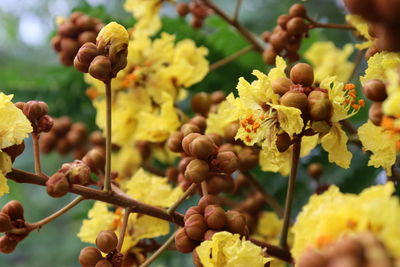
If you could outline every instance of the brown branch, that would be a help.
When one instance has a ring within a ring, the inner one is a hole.
[[[162,252],[163,252],[168,249],[169,246],[174,242],[175,238],[176,232],[174,232],[163,245],[148,258],[147,259],[144,263],[139,266],[142,267],[146,267],[148,266],[162,254]]]
[[[111,79],[109,79],[105,81],[106,103],[106,152],[105,173],[104,186],[103,190],[107,192],[111,190],[111,153],[112,147],[111,143],[112,138],[111,133],[112,116],[111,97],[112,92],[111,85]]]
[[[291,254],[288,250],[280,248],[280,247],[269,244],[258,240],[251,238],[249,240],[256,245],[267,249],[266,253],[271,256],[276,258],[280,259],[289,263],[293,263],[293,260]]]
[[[326,24],[320,23],[313,21],[310,25],[310,29],[317,28],[326,28],[333,29],[350,30],[355,30],[355,29],[352,25],[348,24]]]
[[[180,204],[186,200],[188,196],[192,194],[197,188],[198,185],[196,183],[192,183],[190,186],[176,202],[167,210],[167,214],[171,214],[178,208]]]
[[[120,234],[118,239],[118,243],[116,249],[118,250],[116,251],[121,251],[122,246],[123,244],[126,231],[128,223],[129,216],[131,212],[130,208],[125,208],[124,213],[123,222]]]
[[[37,175],[41,175],[42,174],[41,167],[40,156],[39,139],[39,134],[33,133],[31,134],[32,138],[34,154],[34,164],[35,172]]]
[[[243,55],[246,54],[254,49],[252,45],[250,45],[224,58],[210,65],[209,71],[212,71],[217,69],[229,63]]]
[[[236,0],[236,4],[233,17],[233,20],[236,21],[238,20],[240,10],[243,0]]]

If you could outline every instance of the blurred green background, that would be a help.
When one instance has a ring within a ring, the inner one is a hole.
[[[15,101],[42,100],[49,104],[51,116],[69,115],[76,121],[84,121],[94,130],[94,110],[85,94],[85,85],[81,74],[72,68],[66,68],[59,64],[57,56],[50,47],[50,38],[54,34],[55,20],[56,16],[67,16],[74,10],[84,11],[107,22],[115,20],[127,26],[133,25],[134,19],[121,8],[124,1],[92,0],[0,0],[0,75],[0,90],[8,94],[13,93]],[[0,255],[0,266],[28,266],[35,267],[58,266],[79,266],[77,259],[81,248],[85,246],[76,236],[82,220],[91,206],[93,201],[85,201],[68,213],[40,230],[32,233],[27,239],[20,243],[14,253],[7,255]],[[308,158],[303,159],[296,190],[295,210],[298,211],[314,190],[305,170],[309,162],[320,162],[324,164],[323,182],[338,184],[345,192],[359,192],[363,188],[375,182],[379,170],[367,166],[368,157],[355,146],[349,145],[354,155],[350,170],[344,170],[328,163],[326,153],[317,148]],[[321,22],[344,23],[344,8],[341,0],[311,0],[307,1],[281,0],[243,0],[240,16],[240,21],[254,33],[259,34],[274,27],[278,16],[287,12],[291,4],[303,1],[311,17]],[[213,16],[207,20],[205,27],[199,31],[191,29],[187,20],[177,17],[173,5],[166,4],[162,10],[163,18],[163,30],[176,35],[178,40],[191,37],[197,44],[206,46],[210,51],[208,59],[211,63],[221,59],[248,45],[246,41],[224,22]],[[249,75],[253,69],[267,70],[258,53],[252,52],[209,74],[203,82],[193,87],[192,92],[217,90],[234,91],[238,77],[243,76],[250,80],[254,79]],[[74,197],[73,195],[58,199],[49,198],[43,187],[16,184],[10,181],[11,193],[0,199],[0,207],[11,199],[18,199],[24,204],[27,220],[36,221],[57,210]],[[312,31],[310,38],[306,39],[301,47],[304,52],[315,40],[331,40],[340,48],[346,43],[356,41],[349,31],[316,29]],[[286,179],[274,174],[268,174],[256,171],[257,177],[282,204],[285,195]],[[161,264],[168,266],[192,266],[191,257],[168,252],[154,265]],[[43,156],[42,161],[45,173],[50,174],[59,168],[62,162],[70,161],[72,157],[61,157],[55,154]],[[31,140],[26,140],[27,148],[24,154],[18,158],[14,166],[29,171],[33,171]],[[217,0],[216,3],[229,13],[233,12],[235,0]],[[353,119],[357,125],[366,120],[366,108]],[[188,107],[188,103],[182,103],[183,107]]]

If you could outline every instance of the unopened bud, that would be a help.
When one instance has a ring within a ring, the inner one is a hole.
[[[177,181],[178,176],[179,174],[179,170],[175,167],[170,167],[166,170],[165,175],[168,179],[168,181],[172,183],[176,183]]]
[[[103,231],[98,234],[96,238],[96,245],[102,252],[107,254],[115,250],[118,243],[118,239],[114,231],[108,230],[107,231]]]
[[[281,96],[283,95],[290,90],[290,86],[294,85],[293,84],[291,80],[285,77],[279,77],[272,82],[272,88],[275,94],[277,94]]]
[[[83,161],[79,160],[75,160],[70,166],[69,173],[68,171],[67,177],[70,183],[75,184],[87,185],[89,183],[90,179],[90,169]]]
[[[369,120],[374,124],[377,126],[380,126],[383,118],[382,103],[380,102],[374,102],[370,107],[368,115]]]
[[[7,232],[12,229],[11,219],[10,219],[9,215],[3,212],[0,212],[0,232]]]
[[[14,221],[20,219],[24,219],[24,210],[22,205],[19,201],[15,200],[11,200],[13,201],[10,201],[5,205],[3,207],[1,211],[1,212],[5,213],[10,217],[11,221]]]
[[[289,148],[292,143],[292,141],[289,135],[285,132],[284,133],[277,135],[276,145],[279,152],[284,152]]]
[[[90,143],[95,146],[105,146],[105,139],[100,131],[95,131],[91,133],[90,138]]]
[[[304,86],[310,86],[313,84],[314,80],[314,73],[313,69],[309,64],[303,63],[298,63],[291,69],[290,74],[290,79],[296,84],[300,84]]]
[[[65,173],[56,172],[56,173],[51,176],[46,182],[46,187],[47,193],[51,196],[56,198],[61,197],[67,194],[69,190],[70,185],[66,176]]]
[[[82,161],[88,166],[89,166],[92,171],[95,172],[99,170],[103,170],[104,168],[105,162],[105,158],[104,153],[102,153],[101,149],[95,148],[93,149],[92,149],[83,157]]]
[[[185,178],[191,182],[194,183],[200,183],[205,180],[207,176],[209,171],[209,167],[207,162],[197,159],[193,159],[187,166],[185,172]]]
[[[70,129],[72,125],[72,122],[70,118],[66,116],[62,116],[62,117],[55,119],[54,122],[53,126],[52,131],[54,131],[57,135],[62,136],[67,133]]]
[[[226,217],[226,224],[227,230],[233,233],[237,233],[241,235],[244,235],[247,224],[246,226],[246,221],[245,217],[239,212],[235,211],[230,210],[232,211],[228,211],[225,213]]]
[[[227,181],[221,176],[212,176],[212,177],[207,179],[206,184],[207,182],[208,193],[211,194],[217,194],[221,192],[223,192],[227,190],[229,185],[227,187]]]
[[[292,17],[297,17],[306,18],[307,16],[307,12],[304,6],[305,5],[299,4],[295,4],[291,6],[289,10],[289,15]]]
[[[201,135],[197,133],[191,133],[189,134],[183,138],[182,143],[182,147],[186,154],[190,155],[190,145],[192,141]]]
[[[186,3],[178,3],[176,6],[176,10],[179,15],[183,17],[187,15],[188,14],[190,10],[189,9],[189,5]]]
[[[219,231],[209,229],[209,231],[208,229],[204,235],[204,239],[207,240],[211,240],[214,234],[218,232]]]
[[[61,50],[61,43],[62,37],[59,35],[54,36],[51,40],[51,45],[53,49],[57,52],[60,52]]]
[[[258,165],[259,159],[259,151],[253,148],[247,147],[245,147],[241,149],[238,154],[239,166],[240,169],[246,171],[254,168]]]
[[[57,152],[62,155],[65,155],[71,151],[72,147],[67,138],[63,137],[57,141]]]
[[[103,258],[100,251],[97,248],[88,246],[88,247],[83,248],[80,252],[79,259],[79,263],[84,267],[94,267],[96,264],[98,262],[103,259]]]
[[[195,214],[201,214],[202,212],[199,206],[193,206],[189,208],[186,212],[184,216],[184,221],[185,221],[191,216]]]
[[[111,78],[111,64],[110,60],[107,57],[99,55],[101,56],[96,56],[90,64],[88,71],[90,75],[99,80],[105,81]]]
[[[191,133],[200,133],[200,128],[196,125],[191,123],[187,123],[185,124],[181,127],[181,131],[183,134],[183,136],[186,136]]]
[[[230,143],[234,143],[235,141],[235,137],[238,131],[239,127],[240,127],[239,122],[236,121],[229,124],[224,128],[224,137],[226,141]]]
[[[273,48],[270,47],[264,50],[262,55],[264,63],[268,65],[274,65],[275,63],[276,58],[278,54],[277,54]]]
[[[216,146],[212,139],[210,137],[203,135],[197,137],[190,143],[189,148],[190,154],[195,157],[201,159],[205,160],[209,158],[214,152],[216,150]]]
[[[286,25],[289,20],[290,20],[290,16],[285,14],[281,15],[277,18],[277,26],[278,24],[281,28],[286,30]]]
[[[214,104],[218,104],[222,102],[226,99],[226,93],[224,91],[220,90],[216,91],[215,90],[212,94],[211,92],[211,99],[213,103]]]
[[[23,112],[28,119],[32,122],[36,121],[38,119],[42,116],[46,114],[47,112],[43,107],[43,105],[38,101],[31,100],[31,101],[26,102],[23,108]]]
[[[63,22],[59,27],[59,34],[64,37],[69,37],[73,38],[77,36],[79,32],[79,29],[74,24],[67,20],[68,21]]]
[[[106,259],[101,259],[103,260],[98,261],[94,267],[113,267],[112,263]]]
[[[201,198],[200,199],[198,203],[199,208],[203,211],[204,211],[205,207],[209,205],[219,205],[222,203],[216,195],[209,194],[207,195],[206,195]]]
[[[192,109],[193,111],[202,115],[205,116],[208,114],[210,108],[212,103],[210,95],[204,92],[200,92],[202,93],[198,93],[193,96],[191,101]]]
[[[238,160],[234,152],[230,151],[222,151],[218,152],[217,157],[214,161],[213,159],[213,165],[215,161],[217,167],[227,174],[230,174],[237,170],[238,166]]]
[[[209,205],[205,207],[204,212],[204,218],[208,226],[212,229],[216,230],[220,230],[224,227],[226,223],[226,219],[225,212],[220,206],[216,205]]]
[[[37,131],[40,132],[48,132],[52,129],[54,122],[53,118],[52,117],[48,115],[41,116],[37,123]]]
[[[22,154],[25,148],[25,145],[24,140],[22,143],[17,145],[13,145],[9,147],[1,149],[4,151],[2,152],[6,152],[14,161],[20,154]]]
[[[190,120],[190,124],[191,123],[195,125],[199,128],[202,133],[204,132],[207,126],[206,119],[202,116],[198,115],[194,117]],[[212,94],[211,97],[213,96]]]
[[[96,41],[97,34],[93,31],[83,31],[78,37],[78,41],[80,45],[84,45],[86,43],[95,43]]]
[[[318,121],[328,119],[331,114],[332,109],[332,105],[329,99],[329,97],[327,93],[320,91],[316,91],[316,90],[311,92],[308,96],[308,112],[312,120]]]
[[[322,253],[318,252],[315,250],[311,248],[301,255],[299,262],[299,267],[315,267],[326,266],[327,260]]]
[[[307,31],[307,26],[303,18],[295,17],[294,17],[287,22],[286,27],[289,34],[294,35],[300,35]]]
[[[308,100],[306,94],[305,94],[301,92],[294,91],[290,91],[286,93],[280,98],[280,103],[285,106],[297,108],[301,110],[302,114],[303,114],[308,111],[307,110]]]
[[[0,252],[3,253],[8,254],[14,251],[18,243],[19,242],[13,239],[11,239],[7,236],[5,235],[1,237],[0,238]]]
[[[185,231],[186,233],[190,238],[194,240],[201,241],[203,238],[204,234],[207,230],[207,226],[204,220],[204,219],[203,215],[199,214],[195,214],[191,216],[185,221]]]
[[[222,136],[218,135],[220,134],[213,133],[209,133],[205,135],[210,138],[214,143],[217,147],[218,146],[222,145],[223,140]]]
[[[374,79],[367,81],[363,88],[363,92],[366,97],[371,100],[375,102],[380,102],[384,101],[387,97],[386,88],[385,84],[380,80],[378,79]]]
[[[321,163],[311,163],[308,167],[308,173],[313,179],[318,180],[321,176],[323,171],[323,167]]]
[[[274,50],[276,51],[280,51],[285,48],[285,47],[288,43],[290,41],[291,35],[286,31],[282,29],[272,34],[270,38],[270,43]],[[274,61],[273,65],[275,63]]]
[[[49,153],[53,150],[57,143],[57,138],[54,132],[52,131],[41,135],[40,140],[40,148],[41,152],[46,153],[44,154]]]
[[[268,43],[272,33],[268,31],[266,31],[261,34],[261,39],[265,42],[267,43],[267,41]]]
[[[185,229],[186,228],[182,228],[178,230],[175,236],[175,242],[176,248],[179,252],[184,253],[188,253],[192,252],[194,248],[198,245],[198,242],[197,242],[193,240],[186,234]]]
[[[79,71],[87,73],[88,71],[89,66],[94,59],[99,54],[96,45],[93,43],[88,42],[83,45],[79,50],[74,60],[74,65]],[[78,64],[78,63],[83,65],[84,69],[80,69],[76,64]]]

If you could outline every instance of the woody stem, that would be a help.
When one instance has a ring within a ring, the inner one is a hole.
[[[224,58],[210,65],[210,66],[209,70],[212,71],[217,69],[229,63],[243,55],[246,54],[254,49],[254,46],[250,45]]]
[[[106,156],[105,169],[104,188],[103,190],[107,192],[111,190],[111,136],[111,126],[112,122],[111,113],[111,79],[109,79],[105,81],[106,101]]]
[[[189,196],[197,189],[197,185],[196,183],[192,183],[191,185],[183,194],[167,211],[167,214],[171,215],[179,206],[182,202],[186,200],[188,196]]]
[[[117,248],[117,251],[121,251],[122,246],[124,241],[125,233],[127,228],[129,216],[131,212],[130,208],[125,208],[124,216],[123,219],[123,223],[118,240]]]
[[[175,236],[176,232],[174,232],[163,245],[148,258],[147,259],[144,263],[139,266],[142,267],[146,267],[148,266],[161,255],[161,253],[165,251],[174,241]]]
[[[41,175],[42,174],[41,167],[40,156],[39,139],[39,134],[33,133],[32,134],[32,138],[34,154],[34,164],[35,172],[37,175]]]

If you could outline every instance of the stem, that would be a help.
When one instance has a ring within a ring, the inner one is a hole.
[[[158,176],[164,177],[165,176],[165,172],[163,170],[156,167],[150,164],[150,162],[146,162],[142,164],[143,169]]]
[[[242,0],[237,0],[236,3],[235,9],[233,17],[234,22],[235,21],[239,20],[238,19],[239,14],[242,2]]]
[[[231,62],[237,58],[253,50],[255,48],[251,45],[250,45],[224,58],[210,65],[209,71],[212,71],[217,69],[225,65],[226,64]]]
[[[274,197],[267,192],[266,192],[262,186],[254,176],[249,172],[244,172],[243,174],[256,190],[260,193],[261,193],[264,198],[265,202],[272,208],[274,209],[277,214],[281,217],[283,217],[284,211],[280,204],[273,198]]]
[[[120,234],[118,239],[118,243],[116,249],[118,250],[116,251],[121,251],[121,250],[123,243],[127,226],[130,213],[131,213],[130,208],[125,208],[124,216],[123,219],[123,223]]]
[[[280,247],[269,244],[258,240],[251,238],[249,240],[256,245],[265,248],[267,248],[267,254],[276,258],[280,259],[289,263],[292,263],[293,261],[291,254],[288,250],[280,248]]]
[[[186,200],[188,196],[192,194],[196,189],[197,188],[197,184],[196,183],[192,183],[191,185],[183,194],[167,211],[167,214],[171,215],[179,206],[182,202]]]
[[[366,50],[359,50],[356,55],[354,62],[354,66],[352,71],[348,79],[348,82],[350,82],[353,78],[361,62],[363,57],[364,57],[365,51]]]
[[[163,245],[148,258],[147,259],[144,263],[139,266],[141,267],[146,267],[148,266],[162,254],[174,241],[175,236],[176,232],[174,233],[173,233]]]
[[[287,248],[287,239],[289,226],[290,222],[291,212],[293,202],[293,198],[294,192],[297,173],[300,154],[301,146],[301,137],[294,136],[293,141],[293,150],[292,155],[291,170],[288,183],[286,199],[285,203],[284,218],[283,226],[280,239],[280,246],[283,248]]]
[[[201,188],[203,196],[207,196],[208,194],[208,190],[206,181],[202,181],[204,182],[201,182]]]
[[[29,229],[31,230],[40,228],[46,224],[52,221],[65,213],[80,203],[80,202],[85,199],[81,196],[79,196],[75,198],[75,199],[59,210],[51,215],[35,223],[31,224],[29,224]]]
[[[34,164],[35,172],[37,175],[41,175],[42,173],[41,169],[40,156],[39,139],[39,135],[35,133],[32,133],[32,138],[34,154]]]
[[[235,20],[231,18],[221,9],[217,6],[210,0],[200,0],[211,9],[218,15],[228,23],[232,25],[241,35],[251,43],[258,52],[262,53],[264,50],[263,46],[262,46],[252,34],[239,23]]]
[[[104,191],[109,192],[111,188],[111,177],[110,179],[111,173],[111,126],[112,122],[111,113],[111,79],[109,79],[105,82],[106,100],[106,157],[105,168]]]

